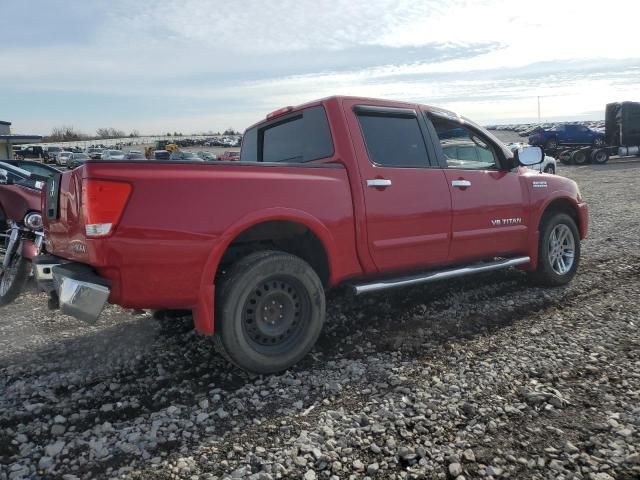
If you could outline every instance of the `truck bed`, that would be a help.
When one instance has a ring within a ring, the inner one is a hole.
[[[208,270],[230,241],[253,223],[295,217],[315,229],[317,234],[331,246],[340,245],[334,252],[336,268],[331,271],[331,284],[360,271],[356,253],[352,203],[346,170],[339,164],[263,164],[237,162],[201,163],[138,161],[90,161],[83,166],[62,174],[60,184],[59,215],[47,222],[47,250],[56,256],[90,265],[103,277],[114,282],[109,302],[129,307],[181,308],[193,304],[198,294],[201,277],[209,275],[212,283],[215,272]],[[88,178],[130,183],[132,190],[115,231],[105,238],[87,238],[82,210],[82,185]],[[331,209],[324,208],[327,197],[333,200]],[[126,292],[137,292],[135,299],[126,297]],[[165,282],[167,275],[174,280],[170,283]]]

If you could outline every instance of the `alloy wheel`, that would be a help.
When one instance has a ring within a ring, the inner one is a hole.
[[[548,248],[548,260],[554,272],[559,275],[565,275],[570,271],[574,264],[575,252],[575,241],[572,230],[565,224],[558,224],[553,229],[549,237]]]

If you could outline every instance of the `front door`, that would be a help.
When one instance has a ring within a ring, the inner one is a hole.
[[[385,272],[426,268],[446,262],[450,243],[451,207],[451,198],[444,173],[437,164],[433,147],[425,142],[425,122],[413,109],[376,106],[375,101],[361,106],[354,100],[348,100],[343,104],[356,156],[361,180],[366,212],[366,226],[369,251],[378,270]]]
[[[451,194],[452,202],[452,239],[449,259],[453,262],[461,262],[524,254],[527,250],[527,232],[529,220],[525,206],[528,204],[527,193],[520,179],[517,169],[512,171],[500,168],[500,162],[504,161],[496,145],[480,131],[455,119],[430,116],[444,156],[444,171]]]

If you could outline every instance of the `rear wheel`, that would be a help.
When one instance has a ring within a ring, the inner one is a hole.
[[[577,165],[583,165],[587,163],[588,159],[588,157],[585,151],[581,150],[576,150],[571,154],[571,158],[572,162],[573,163]]]
[[[544,215],[540,229],[540,238],[538,254],[538,265],[536,271],[531,273],[532,279],[539,284],[549,286],[557,286],[566,284],[572,280],[578,268],[580,257],[580,239],[577,227],[572,217],[564,213],[552,213]]]
[[[217,314],[215,343],[220,353],[242,369],[261,374],[273,373],[287,369],[306,355],[314,345],[321,331],[325,315],[325,298],[322,282],[310,265],[300,258],[286,253],[274,251],[264,251],[249,255],[237,262],[221,280],[217,304],[219,308]]]
[[[563,150],[558,156],[558,160],[562,163],[566,165],[570,165],[572,163],[571,158],[571,150]]]
[[[550,164],[545,167],[543,171],[546,173],[553,174],[555,174],[555,168],[554,166]]]
[[[598,164],[605,164],[609,160],[609,156],[608,152],[604,149],[596,149],[598,150],[594,150],[591,154],[591,159],[593,163]]]

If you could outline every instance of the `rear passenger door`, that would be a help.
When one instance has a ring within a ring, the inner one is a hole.
[[[435,151],[430,143],[425,142],[426,124],[416,110],[409,108],[391,108],[374,103],[364,105],[355,100],[347,100],[343,103],[356,156],[365,203],[367,240],[370,253],[379,271],[408,270],[428,267],[446,262],[450,240],[451,200],[445,177],[435,159]]]

